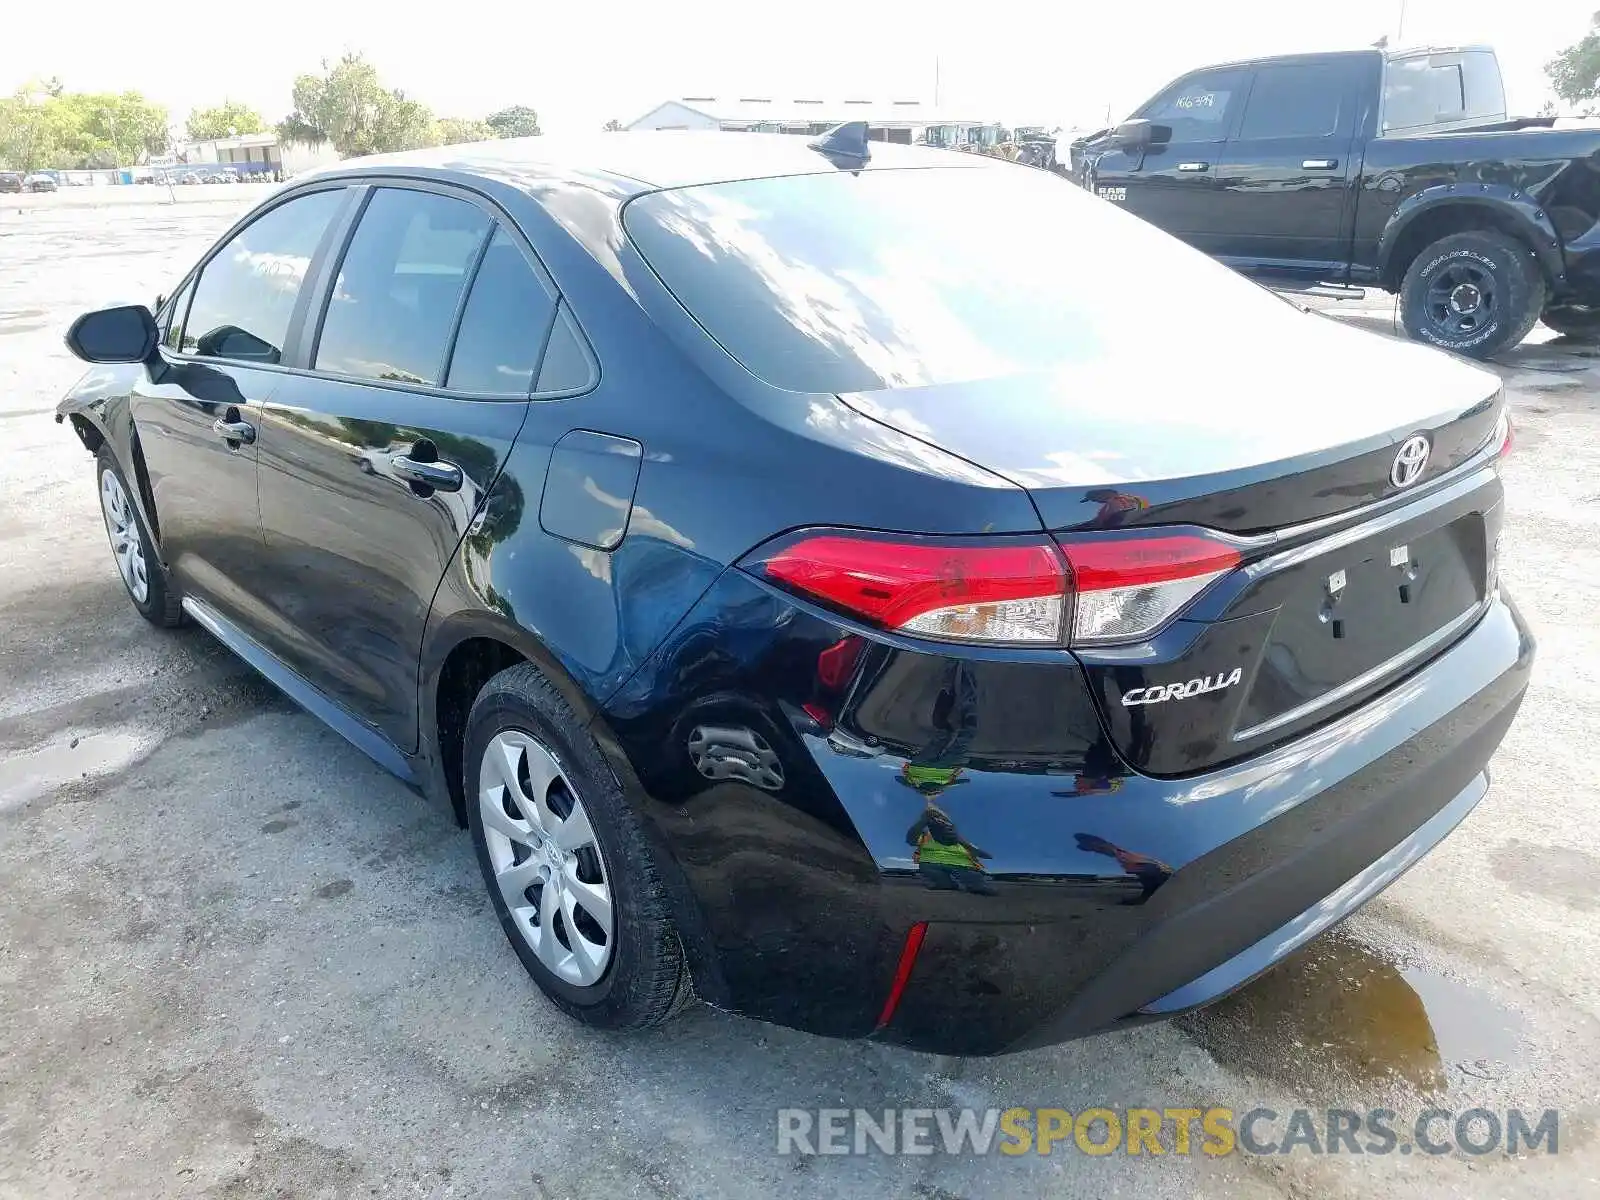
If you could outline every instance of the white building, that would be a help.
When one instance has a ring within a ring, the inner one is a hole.
[[[215,164],[228,166],[240,175],[281,173],[285,178],[338,161],[339,157],[331,143],[307,144],[280,141],[274,133],[267,132],[179,144],[173,157],[157,165],[180,165]]]
[[[722,99],[701,95],[664,102],[626,126],[629,130],[707,130],[773,132],[814,135],[846,121],[867,121],[872,139],[910,144],[918,131],[933,125],[972,126],[982,123],[940,111],[918,100],[877,101],[862,99],[827,100],[815,99],[787,100],[757,97]]]

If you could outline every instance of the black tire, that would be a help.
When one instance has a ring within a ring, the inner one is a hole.
[[[557,690],[535,666],[525,663],[501,671],[482,688],[468,716],[463,761],[463,783],[469,827],[490,900],[511,946],[533,980],[556,1006],[585,1025],[614,1030],[637,1030],[659,1025],[686,1007],[693,997],[690,977],[641,821],[624,796],[598,745]],[[539,958],[502,896],[484,827],[480,781],[485,754],[497,736],[507,733],[526,735],[551,753],[587,812],[611,892],[614,943],[603,975],[594,983],[580,987],[560,977]]]
[[[1400,293],[1400,316],[1407,333],[1414,338],[1475,359],[1485,359],[1519,344],[1538,321],[1547,297],[1547,282],[1529,247],[1514,237],[1494,230],[1453,234],[1436,241],[1421,252],[1406,270]],[[1461,313],[1452,305],[1477,301],[1475,308]]]
[[[1590,342],[1600,341],[1600,307],[1569,303],[1551,303],[1546,306],[1541,318],[1546,325],[1557,333],[1579,341]]]
[[[144,571],[145,595],[142,600],[119,563],[118,572],[130,600],[142,617],[160,628],[176,628],[184,622],[181,598],[161,563],[138,506],[132,499],[137,495],[108,446],[102,445],[96,456],[96,475],[97,493],[101,498],[102,516],[115,553],[116,537],[111,516],[104,497],[107,473],[111,475],[127,501],[127,517],[139,541]]]

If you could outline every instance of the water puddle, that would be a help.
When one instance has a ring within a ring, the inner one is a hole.
[[[83,777],[105,774],[129,765],[147,748],[150,738],[126,731],[107,731],[70,738],[28,753],[15,754],[0,762],[0,810],[15,807],[47,794],[62,785]]]
[[[1494,1080],[1505,1074],[1520,1055],[1523,1020],[1475,988],[1420,966],[1397,966],[1353,938],[1339,935],[1318,939],[1233,996],[1184,1021],[1185,1027],[1222,1065],[1272,1079],[1298,1092],[1326,1099],[1332,1075],[1372,1090],[1404,1084],[1421,1093],[1443,1093],[1457,1076]]]

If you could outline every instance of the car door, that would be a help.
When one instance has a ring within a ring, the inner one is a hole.
[[[1363,93],[1372,63],[1362,57],[1345,60],[1264,65],[1258,68],[1236,133],[1228,141],[1218,181],[1235,227],[1215,253],[1247,270],[1319,280],[1341,280],[1347,270],[1355,206],[1351,183],[1357,176],[1351,158]]]
[[[143,373],[130,396],[130,410],[150,490],[160,554],[183,594],[204,600],[231,620],[253,626],[260,618],[255,579],[261,546],[257,493],[255,438],[263,403],[286,376],[282,369],[284,348],[315,257],[334,229],[347,189],[336,187],[298,194],[259,213],[213,250],[167,305],[160,367]]]
[[[433,593],[509,452],[524,419],[557,311],[557,293],[519,235],[490,208],[461,192],[398,182],[370,188],[337,263],[326,270],[320,322],[308,328],[305,358],[311,369],[286,380],[264,405],[258,443],[269,649],[321,692],[404,751],[417,745],[417,659]]]
[[[1216,172],[1229,130],[1238,113],[1249,78],[1248,68],[1220,68],[1197,72],[1178,81],[1134,115],[1170,132],[1170,140],[1140,149],[1114,149],[1103,154],[1096,163],[1094,185],[1098,194],[1211,254],[1230,224],[1217,187]]]

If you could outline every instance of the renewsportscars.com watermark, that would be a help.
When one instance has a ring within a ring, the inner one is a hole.
[[[1016,1108],[1006,1109],[941,1108],[777,1110],[777,1152],[783,1155],[1047,1155],[1055,1153],[1204,1156],[1305,1154],[1408,1155],[1559,1153],[1559,1111],[1426,1109],[1411,1120],[1390,1109],[1296,1109],[1284,1112],[1262,1107],[1239,1113],[1229,1107],[1089,1108],[1075,1113],[1062,1108]]]

